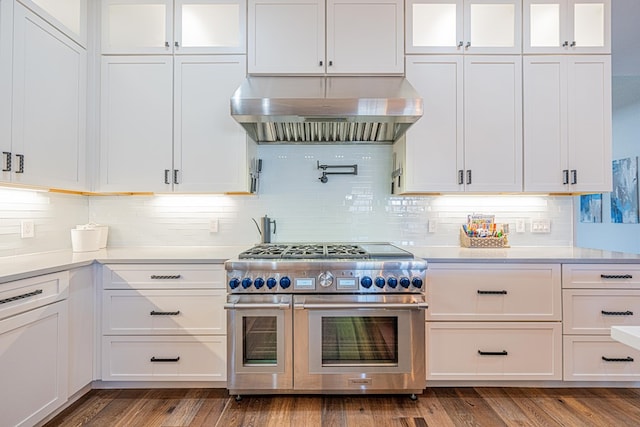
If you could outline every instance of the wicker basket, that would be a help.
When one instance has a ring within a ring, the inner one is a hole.
[[[460,246],[468,248],[509,248],[508,240],[506,235],[502,237],[469,237],[461,226],[460,231]]]

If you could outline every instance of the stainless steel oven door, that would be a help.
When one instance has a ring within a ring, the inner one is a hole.
[[[299,391],[309,391],[320,390],[355,393],[383,392],[395,392],[420,393],[426,385],[425,347],[425,310],[427,305],[422,295],[294,295],[294,390]]]
[[[293,386],[292,323],[291,295],[229,295],[225,307],[227,311],[227,337],[228,347],[227,351],[228,383],[227,387],[233,395],[251,391],[253,393],[267,392],[275,390],[291,390]]]

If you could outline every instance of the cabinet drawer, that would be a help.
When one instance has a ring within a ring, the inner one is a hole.
[[[102,343],[103,352],[102,367],[102,379],[106,381],[116,380],[121,381],[226,381],[226,337],[206,336],[180,337],[173,336],[167,337],[146,337],[104,336]]]
[[[212,288],[225,289],[225,273],[223,265],[195,264],[188,265],[176,264],[113,264],[103,266],[103,289],[157,289],[180,288]]]
[[[226,314],[223,308],[225,301],[225,290],[207,289],[199,290],[186,289],[182,290],[145,290],[141,291],[127,290],[109,290],[103,291],[103,334],[139,335],[154,334],[188,334],[197,335],[226,334]]]
[[[555,321],[561,320],[561,290],[560,265],[503,265],[465,264],[430,264],[427,273],[427,299],[429,306],[426,315],[428,320],[478,320],[499,321],[510,320]]]
[[[563,277],[563,288],[640,288],[640,265],[634,264],[565,264],[562,271]]]
[[[640,381],[640,351],[634,349],[605,336],[564,336],[564,381]]]
[[[559,322],[537,323],[465,323],[443,322],[441,323],[427,323],[427,355],[428,380],[559,380],[562,376],[562,341],[561,326]]]
[[[67,271],[57,273],[49,274],[11,282],[0,285],[0,319],[4,318],[67,298],[68,294],[69,278],[69,273]]]
[[[565,334],[597,334],[610,335],[610,326],[615,325],[640,325],[640,290],[592,290],[563,290],[563,330]]]

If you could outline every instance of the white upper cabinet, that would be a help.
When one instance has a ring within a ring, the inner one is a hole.
[[[481,54],[514,54],[521,53],[521,30],[522,4],[520,0],[406,0],[406,53],[458,53]]]
[[[400,74],[404,72],[404,40],[403,5],[402,0],[334,0],[320,0],[249,0],[248,13],[248,72],[255,74]]]
[[[87,38],[87,0],[18,0],[27,7],[32,10],[82,46],[86,48]]]
[[[563,193],[590,192],[611,192],[611,140],[612,136],[611,113],[611,64],[609,55],[556,55],[552,56],[526,56],[524,60],[524,187],[525,191]]]
[[[244,53],[246,49],[245,37],[246,7],[246,0],[174,0],[141,0],[107,0],[102,2],[102,54],[161,54],[182,53],[186,54],[201,53]]]
[[[13,67],[11,151],[11,165],[4,164],[2,169],[11,169],[10,181],[16,183],[76,190],[85,189],[86,109],[86,51],[47,22],[17,2],[14,13]]]
[[[524,33],[523,53],[611,53],[611,4],[610,0],[524,0],[524,17],[523,21]]]
[[[522,93],[521,56],[498,56],[422,55],[407,58],[407,78],[424,98],[424,116],[408,130],[404,142],[395,143],[396,167],[403,169],[399,182],[394,180],[394,193],[425,192],[429,193],[476,192],[522,192]]]

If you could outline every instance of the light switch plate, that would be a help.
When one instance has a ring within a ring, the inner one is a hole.
[[[21,223],[21,238],[31,238],[35,237],[35,232],[34,221],[32,220],[22,220]]]
[[[429,220],[428,223],[428,232],[431,233],[435,233],[437,230],[437,221],[435,220]]]
[[[209,229],[210,233],[217,233],[219,230],[219,220],[216,218],[212,219],[211,219],[209,223]]]
[[[525,231],[525,220],[523,219],[517,219],[516,221],[515,228],[515,232],[518,233],[524,233]]]
[[[549,233],[551,232],[550,227],[550,220],[548,219],[536,219],[531,221],[531,232],[534,233]]]

